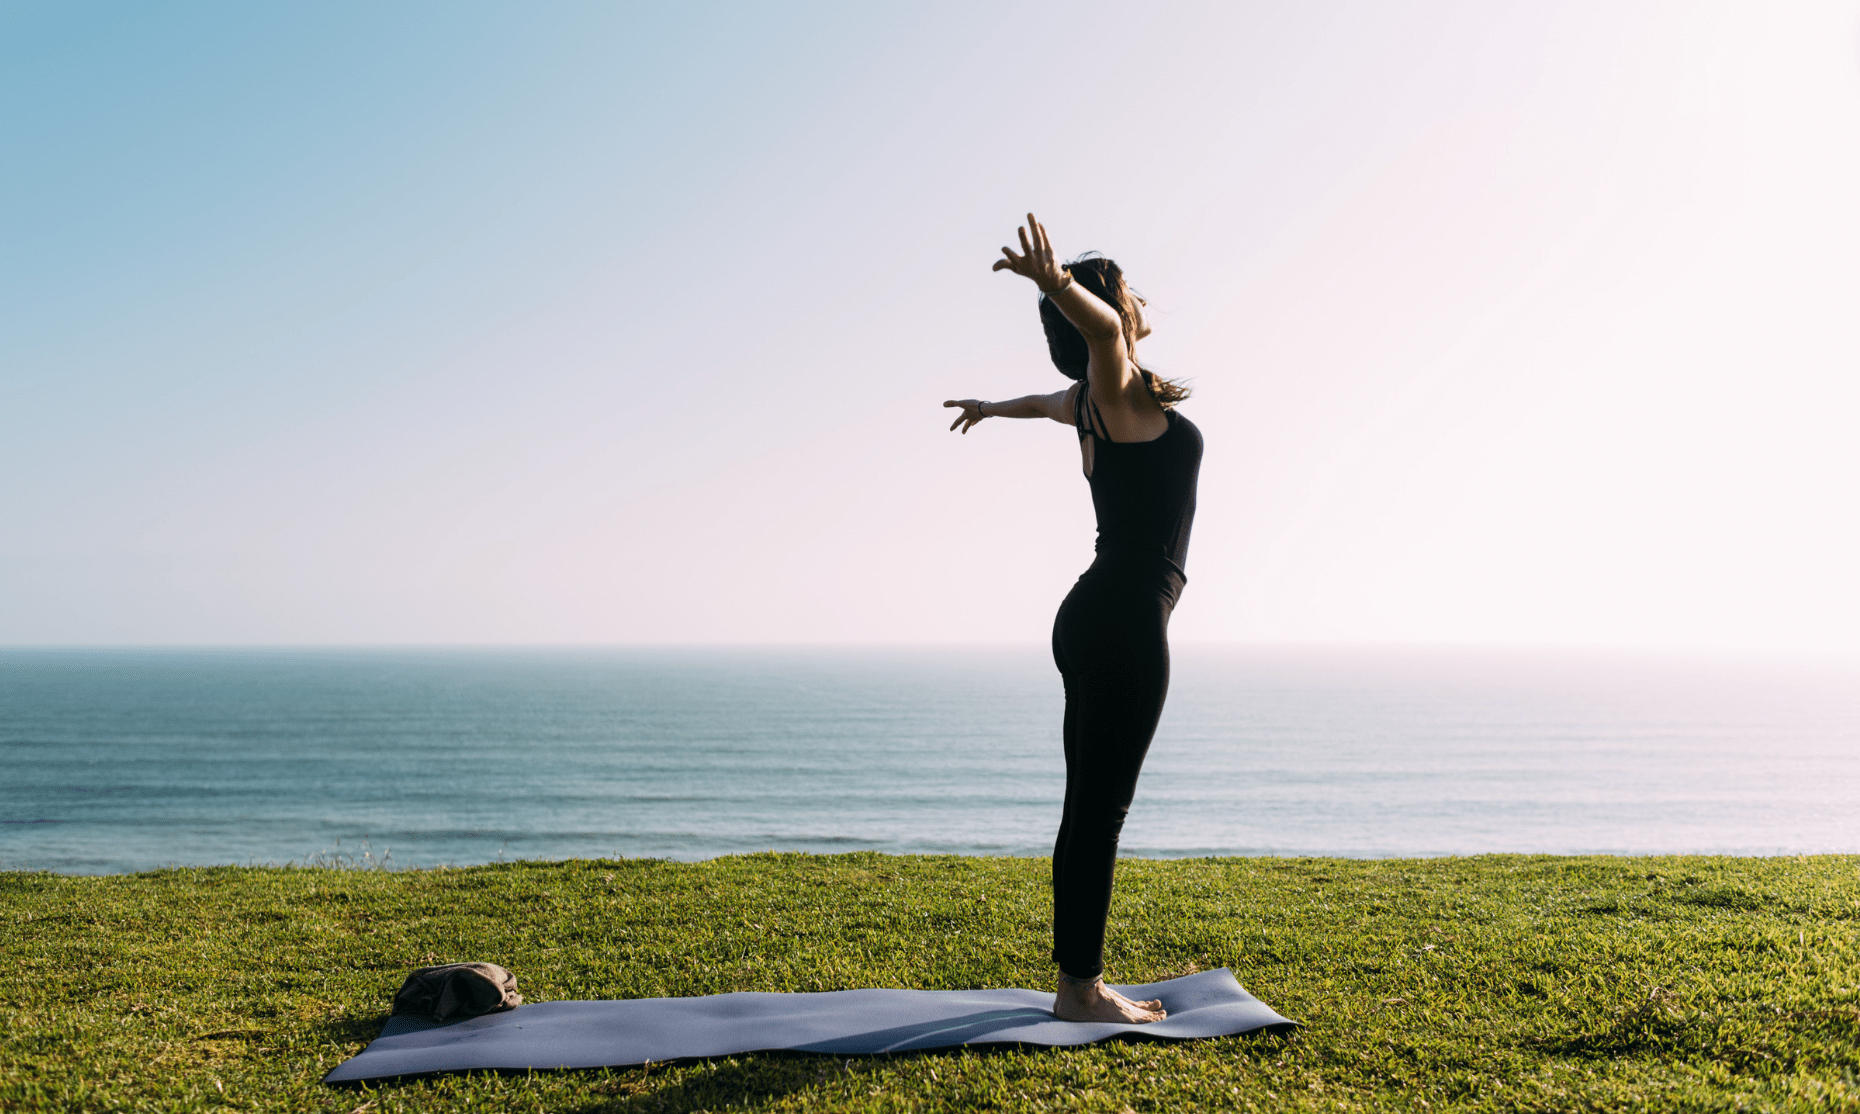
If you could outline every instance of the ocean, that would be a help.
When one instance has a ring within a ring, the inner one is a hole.
[[[17,650],[0,652],[0,868],[103,874],[181,865],[383,860],[400,867],[575,857],[703,858],[764,849],[1031,856],[1049,853],[1063,794],[1059,680],[1043,647],[184,650]],[[1171,695],[1123,837],[1125,854],[1158,857],[1229,855],[1439,856],[1494,852],[1788,854],[1860,851],[1860,678],[1855,668],[1459,650],[1217,647],[1177,645]]]

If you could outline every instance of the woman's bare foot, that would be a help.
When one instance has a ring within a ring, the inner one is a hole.
[[[1056,1017],[1065,1021],[1098,1021],[1124,1023],[1148,1023],[1163,1019],[1166,1015],[1159,1000],[1133,1002],[1104,984],[1101,977],[1087,980],[1061,974],[1053,1010]]]

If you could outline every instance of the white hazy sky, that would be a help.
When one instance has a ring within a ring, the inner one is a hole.
[[[1049,423],[988,422],[965,438],[949,434],[942,399],[1056,389],[1027,284],[988,269],[1024,211],[1039,211],[1066,255],[1096,248],[1120,260],[1155,310],[1145,361],[1191,381],[1208,452],[1177,640],[1439,641],[1860,652],[1860,7],[1852,2],[1284,2],[1203,4],[3,4],[0,22],[0,644],[1038,640],[1090,551],[1091,511],[1069,432]]]

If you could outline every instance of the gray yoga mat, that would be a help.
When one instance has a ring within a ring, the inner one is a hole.
[[[1081,1045],[1124,1034],[1177,1039],[1214,1037],[1294,1024],[1248,994],[1224,967],[1150,985],[1116,987],[1133,1000],[1161,999],[1168,1017],[1148,1025],[1057,1021],[1050,1011],[1052,992],[1018,989],[951,991],[860,989],[818,993],[737,993],[700,997],[534,1003],[505,1012],[443,1024],[402,1017],[391,1018],[375,1042],[324,1077],[332,1083],[451,1071],[592,1068],[780,1050],[842,1055],[870,1054],[982,1044]]]

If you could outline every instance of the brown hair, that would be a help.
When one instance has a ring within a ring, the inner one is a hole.
[[[1121,268],[1113,260],[1089,253],[1070,263],[1068,269],[1074,280],[1113,309],[1118,316],[1130,361],[1142,374],[1150,394],[1166,409],[1190,396],[1190,389],[1175,381],[1156,375],[1138,363],[1134,353],[1136,338],[1136,305],[1140,300],[1125,281]],[[1089,353],[1085,338],[1048,297],[1042,296],[1039,302],[1039,311],[1051,358],[1062,373],[1075,380],[1086,379]]]

